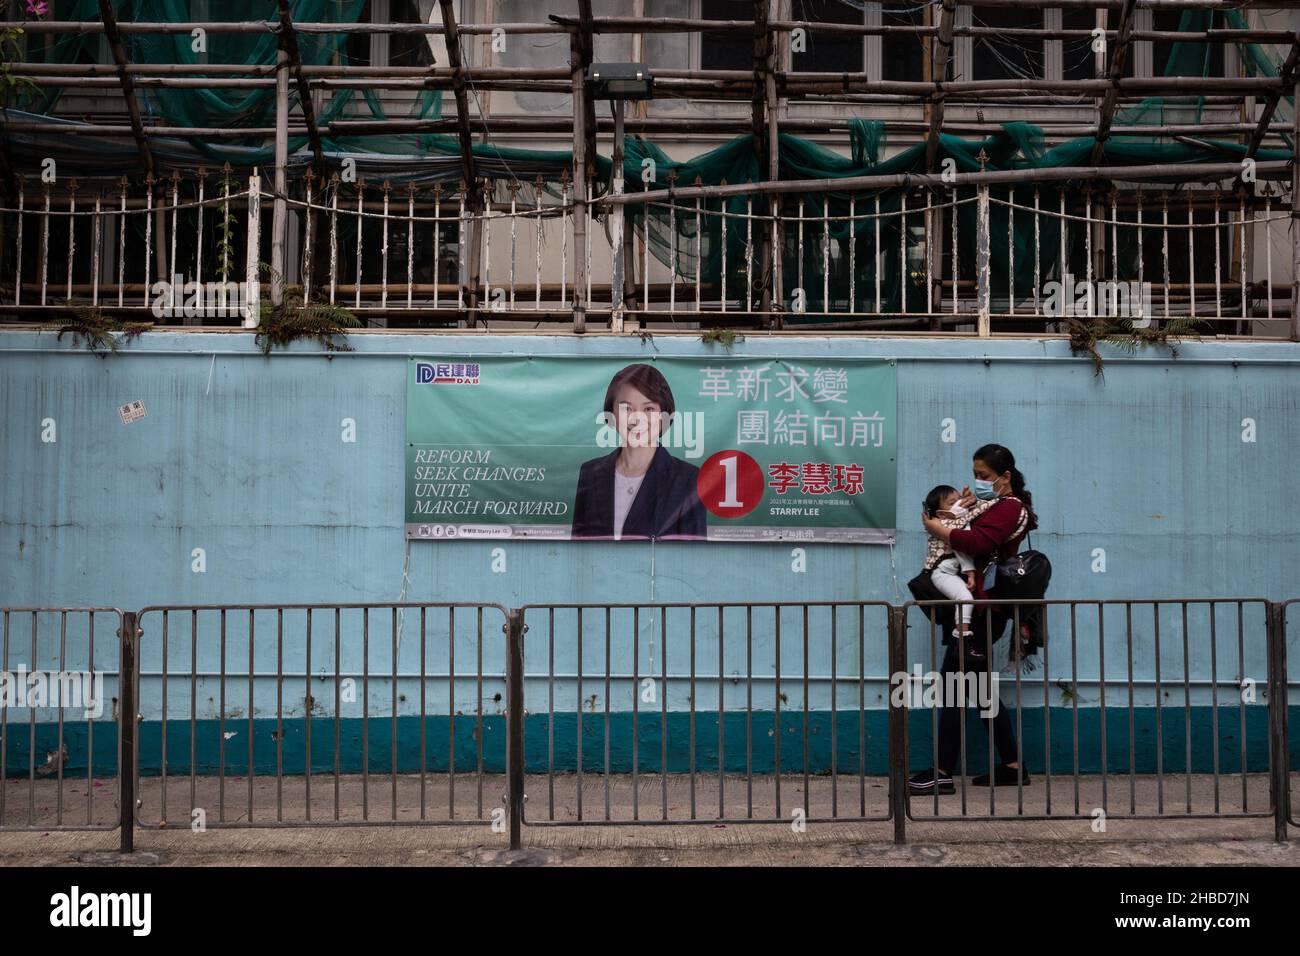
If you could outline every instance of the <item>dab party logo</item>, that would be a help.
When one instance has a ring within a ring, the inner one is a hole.
[[[480,363],[442,362],[417,362],[416,367],[416,384],[456,384],[460,385],[479,384]]]

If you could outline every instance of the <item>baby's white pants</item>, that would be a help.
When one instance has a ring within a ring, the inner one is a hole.
[[[962,632],[967,630],[971,620],[973,608],[971,602],[973,598],[964,578],[965,571],[974,569],[973,563],[968,555],[957,553],[956,556],[946,558],[938,564],[932,572],[931,579],[936,588],[951,600],[962,602],[959,606],[959,618]]]

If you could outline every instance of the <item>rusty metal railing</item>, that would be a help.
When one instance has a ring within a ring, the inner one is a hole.
[[[1215,187],[1169,191],[1159,187],[1067,190],[1054,183],[917,185],[907,190],[860,189],[834,210],[796,184],[727,187],[727,198],[666,194],[649,182],[623,196],[578,195],[569,179],[524,183],[514,178],[420,186],[379,181],[320,179],[311,170],[278,195],[255,170],[246,179],[227,168],[159,179],[20,184],[13,201],[0,209],[0,235],[12,237],[13,255],[0,256],[0,310],[21,319],[46,319],[89,307],[170,325],[258,325],[257,297],[289,287],[305,299],[352,312],[363,326],[573,321],[576,310],[620,333],[640,325],[727,324],[740,328],[791,325],[924,331],[1060,330],[1072,318],[1126,317],[1139,325],[1194,321],[1217,333],[1274,334],[1286,318],[1291,294],[1286,265],[1274,250],[1290,217],[1288,198],[1274,182],[1234,193]],[[284,231],[303,253],[276,276],[263,262],[263,205],[285,205]],[[579,254],[577,216],[619,217],[630,214],[626,243],[602,242],[603,229],[588,229]],[[481,207],[468,199],[475,193],[489,197]]]

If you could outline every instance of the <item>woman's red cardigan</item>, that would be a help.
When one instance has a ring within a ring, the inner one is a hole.
[[[976,583],[972,596],[979,601],[986,598],[983,582],[983,573],[993,559],[1001,560],[1015,555],[1024,536],[1038,525],[1031,510],[1025,531],[1013,537],[1023,509],[1027,507],[1019,499],[1007,496],[973,520],[968,528],[951,530],[949,542],[951,549],[971,555],[977,568]]]

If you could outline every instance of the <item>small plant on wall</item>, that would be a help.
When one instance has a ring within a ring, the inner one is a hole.
[[[262,297],[259,302],[259,324],[256,330],[256,341],[264,353],[269,353],[273,346],[285,347],[297,340],[314,339],[327,351],[351,351],[352,347],[335,339],[347,336],[347,330],[360,327],[361,323],[349,310],[331,303],[306,300],[300,290],[283,284],[284,291],[281,304],[277,306],[271,304],[269,297]],[[261,263],[262,271],[273,279],[278,278],[275,271],[269,264]]]
[[[85,343],[91,352],[104,357],[111,352],[116,352],[122,341],[128,341],[152,327],[151,323],[136,323],[124,322],[111,315],[105,314],[100,308],[91,306],[76,306],[74,318],[46,323],[43,328],[49,330],[58,330],[57,340],[61,341],[65,335],[70,335],[74,343],[78,345]]]
[[[710,328],[704,330],[701,335],[701,340],[705,345],[717,344],[728,351],[740,337],[735,330],[727,328]]]
[[[1073,354],[1085,354],[1091,357],[1094,367],[1094,377],[1104,378],[1104,362],[1097,346],[1105,342],[1131,354],[1146,345],[1167,347],[1175,360],[1179,356],[1178,345],[1183,337],[1197,335],[1201,327],[1200,321],[1185,317],[1171,317],[1162,321],[1159,327],[1135,325],[1129,317],[1098,317],[1089,319],[1072,319],[1067,326],[1070,348]]]

